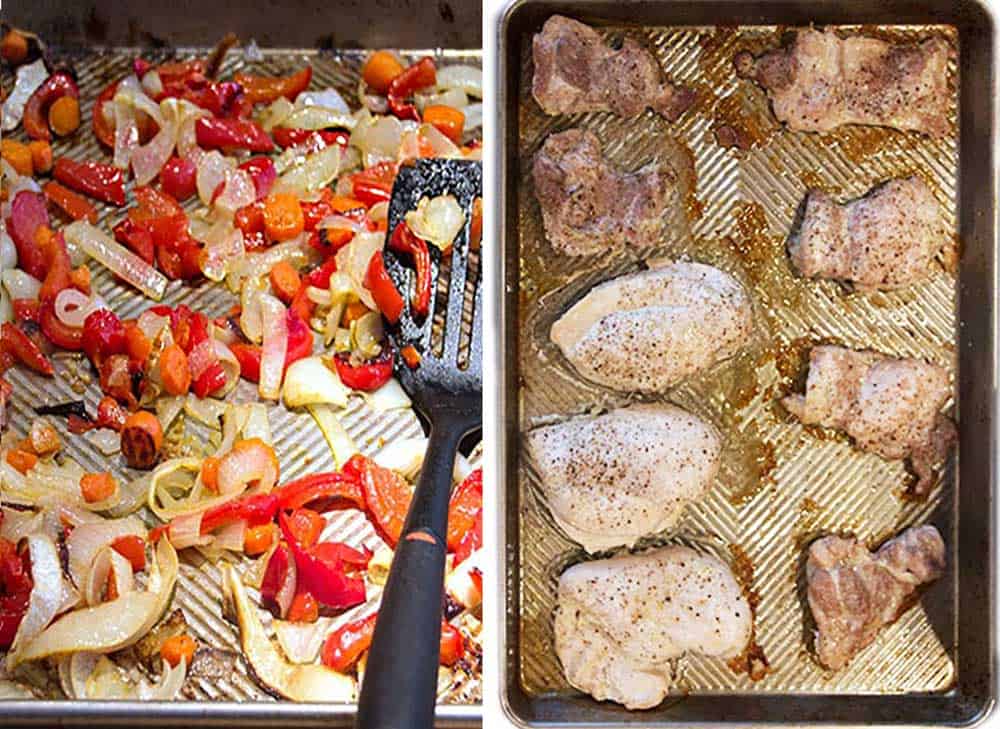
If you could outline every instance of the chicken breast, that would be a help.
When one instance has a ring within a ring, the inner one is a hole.
[[[647,246],[657,243],[668,221],[676,223],[685,213],[678,202],[686,198],[693,180],[693,171],[690,159],[682,155],[680,149],[666,159],[654,161],[634,173],[624,173],[613,168],[604,157],[597,137],[588,130],[572,129],[548,136],[533,163],[534,191],[540,205],[546,237],[557,251],[570,256],[587,255],[620,248],[626,245]]]
[[[803,423],[839,429],[853,438],[857,447],[889,459],[908,459],[918,477],[914,490],[917,494],[926,493],[933,484],[934,466],[944,459],[956,439],[955,425],[940,412],[951,392],[948,372],[944,368],[915,359],[897,359],[871,351],[856,351],[836,346],[817,346],[812,349],[805,395],[790,395],[782,400],[784,407]]]
[[[682,546],[670,546],[643,553],[581,563],[569,568],[560,576],[555,617],[555,648],[569,684],[601,701],[612,700],[634,710],[657,706],[667,694],[672,680],[669,662],[689,651],[730,660],[740,655],[748,645],[752,634],[752,611],[730,568],[718,559]]]
[[[535,429],[526,435],[526,448],[538,474],[542,493],[554,519],[570,538],[581,544],[588,553],[633,544],[640,538],[673,527],[688,503],[706,493],[718,470],[722,445],[714,427],[680,408],[666,404],[637,404],[601,415],[577,417],[564,422]]]
[[[827,193],[813,190],[808,194],[803,222],[799,232],[790,242],[789,249],[793,264],[802,275],[811,278],[828,278],[852,283],[860,290],[890,290],[910,285],[926,278],[932,270],[934,258],[948,241],[947,230],[940,207],[926,183],[917,176],[890,181],[877,187],[862,198],[840,205]]]
[[[735,354],[750,335],[753,325],[752,303],[744,287],[728,273],[704,264],[685,262],[666,262],[655,268],[619,277],[595,286],[553,324],[550,334],[552,340],[583,377],[616,390],[653,392],[665,389],[694,373]]]
[[[893,622],[914,603],[912,596],[920,586],[937,579],[943,574],[946,566],[945,544],[936,527],[927,525],[909,529],[883,545],[873,554],[857,539],[832,536],[819,539],[810,546],[806,568],[808,602],[817,626],[816,643],[817,656],[823,665],[834,670],[844,666],[860,651],[874,641],[881,628]]]
[[[622,116],[636,116],[649,107],[668,120],[675,120],[694,103],[694,93],[688,88],[663,81],[659,65],[651,53],[630,38],[625,38],[619,51],[611,49],[592,27],[563,16],[555,15],[546,20],[541,33],[535,35],[533,41],[534,75],[532,89],[534,97],[545,113],[552,115],[592,111],[611,111]]]
[[[947,40],[936,38],[915,45],[895,45],[876,38],[853,36],[843,39],[830,29],[824,32],[809,28],[798,31],[794,42],[787,48],[768,52],[755,59],[749,52],[742,52],[733,59],[739,76],[753,79],[767,90],[776,117],[794,131],[827,132],[846,124],[875,125],[915,131],[939,138],[948,132],[948,102],[947,63],[953,52]]]

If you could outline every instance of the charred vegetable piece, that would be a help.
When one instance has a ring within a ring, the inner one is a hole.
[[[234,81],[241,85],[250,103],[269,103],[283,97],[293,102],[299,94],[307,89],[312,77],[312,66],[307,66],[300,71],[287,77],[265,77],[239,73],[235,75]]]
[[[412,496],[412,490],[406,480],[392,470],[380,466],[371,460],[359,455],[354,455],[345,467],[345,471],[359,473],[369,515],[379,532],[389,545],[395,547],[401,535]]]
[[[72,98],[77,104],[77,127],[79,123],[78,88],[70,73],[58,72],[51,75],[34,93],[25,105],[22,122],[26,132],[31,139],[50,141],[52,136],[49,127],[49,115],[50,107],[60,99],[66,97]]]
[[[348,353],[339,353],[334,358],[335,367],[340,378],[344,385],[353,389],[368,392],[374,391],[381,387],[391,378],[393,370],[393,353],[391,347],[383,345],[382,352],[376,357],[358,364],[352,364],[352,355]]]
[[[403,311],[404,305],[403,299],[386,269],[382,251],[378,250],[372,257],[368,266],[364,282],[365,287],[371,292],[376,304],[386,320],[393,324],[397,323]]]
[[[159,420],[151,413],[144,411],[138,411],[129,416],[123,426],[121,433],[121,450],[126,462],[130,467],[140,469],[151,469],[157,461],[163,444],[163,431]]]
[[[53,366],[48,358],[41,350],[36,343],[14,324],[6,321],[0,328],[0,350],[11,355],[18,361],[31,369],[44,375],[52,376],[54,372]]]
[[[391,81],[386,93],[390,111],[400,119],[407,120],[420,121],[419,113],[414,105],[405,103],[407,98],[411,97],[417,90],[436,84],[436,69],[433,61],[430,57],[425,57],[405,70]]]
[[[80,195],[55,181],[49,181],[43,188],[46,198],[74,220],[87,219],[92,225],[97,223],[97,211],[91,203]]]
[[[454,491],[449,504],[447,542],[449,550],[454,552],[464,545],[471,553],[482,544],[482,529],[481,514],[483,507],[483,495],[482,468],[474,470]],[[469,534],[474,535],[472,541],[477,542],[473,546],[465,543]],[[479,528],[478,536],[476,532],[477,523]]]
[[[416,275],[415,287],[411,307],[413,312],[418,316],[426,316],[429,310],[431,291],[431,263],[427,242],[414,234],[405,221],[401,221],[394,230],[389,240],[389,245],[392,250],[408,255],[413,259]]]

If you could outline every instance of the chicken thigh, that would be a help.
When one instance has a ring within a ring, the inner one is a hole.
[[[534,191],[541,208],[546,236],[557,251],[572,256],[587,255],[620,248],[625,245],[648,246],[656,243],[668,221],[675,222],[685,214],[679,201],[686,199],[693,180],[691,160],[679,148],[668,147],[667,158],[651,162],[636,172],[626,173],[614,169],[604,157],[597,137],[588,130],[572,129],[551,135],[545,141],[533,164]]]
[[[630,38],[625,38],[619,51],[611,49],[592,27],[563,16],[555,15],[546,20],[541,33],[535,35],[533,41],[534,76],[532,89],[534,97],[545,113],[552,115],[580,112],[609,110],[622,116],[636,116],[648,107],[669,120],[676,120],[693,102],[695,97],[691,89],[663,81],[660,67],[651,53]]]
[[[710,486],[719,468],[721,444],[714,427],[676,406],[664,404],[638,404],[597,416],[584,416],[536,429],[526,435],[527,450],[540,479],[541,489],[552,516],[569,537],[591,552],[634,544],[639,538],[670,528],[676,523],[687,503],[700,497]]]
[[[730,660],[740,655],[752,640],[752,611],[730,568],[716,557],[700,554],[685,546],[670,546],[643,553],[581,563],[569,568],[560,576],[555,621],[555,647],[569,684],[601,701],[612,700],[634,710],[657,706],[667,694],[671,683],[670,661],[689,651]]]
[[[857,539],[832,536],[819,539],[810,546],[806,568],[808,602],[817,626],[816,648],[819,661],[828,668],[835,670],[845,666],[853,656],[873,642],[881,628],[893,622],[913,604],[913,595],[920,586],[939,578],[946,568],[945,544],[934,526],[926,525],[909,529],[884,544],[873,554]]]
[[[744,287],[730,274],[708,265],[686,262],[666,262],[651,269],[619,277],[595,286],[553,324],[550,334],[552,340],[583,377],[616,390],[650,392],[665,389],[696,372],[734,355],[749,338],[753,325],[752,304]]]
[[[853,36],[843,39],[831,30],[823,32],[811,28],[799,30],[793,43],[787,48],[770,51],[757,58],[744,51],[733,58],[738,75],[753,79],[767,91],[776,117],[794,131],[827,132],[846,124],[874,125],[921,132],[936,138],[947,134],[949,93],[946,68],[952,51],[946,39],[938,38],[911,45],[895,45],[876,38]]]
[[[811,278],[826,278],[850,282],[860,290],[891,290],[918,282],[930,274],[934,258],[948,241],[947,232],[940,207],[925,182],[917,177],[892,180],[876,188],[865,196],[851,202],[839,204],[824,191],[809,191],[801,229],[788,245],[792,262],[802,275]]]
[[[926,493],[933,484],[933,467],[945,458],[956,437],[955,424],[940,412],[951,392],[948,373],[944,368],[915,359],[898,359],[870,351],[856,351],[836,346],[817,346],[812,349],[805,395],[789,395],[782,400],[784,407],[803,423],[839,429],[851,436],[858,448],[889,459],[909,459],[918,479],[913,491],[918,494]]]

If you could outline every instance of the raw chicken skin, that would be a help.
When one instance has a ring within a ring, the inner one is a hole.
[[[742,52],[733,59],[739,76],[752,78],[767,90],[776,117],[794,131],[827,132],[846,124],[874,125],[919,132],[936,137],[944,136],[949,130],[947,65],[952,52],[949,43],[941,38],[933,38],[917,45],[894,45],[875,38],[856,36],[841,39],[834,31],[798,30],[794,43],[787,48],[768,52],[756,59],[747,52]]]
[[[807,597],[817,627],[816,648],[819,661],[828,668],[835,670],[847,664],[854,655],[873,642],[881,628],[893,622],[912,605],[916,588],[941,577],[946,567],[945,545],[936,527],[927,525],[909,529],[886,543],[873,554],[858,540],[832,536],[819,539],[810,546],[806,570],[808,586]]]
[[[567,535],[591,553],[620,546],[632,546],[639,538],[673,527],[688,503],[701,497],[711,485],[719,468],[721,444],[714,427],[672,404],[638,404],[601,415],[576,417],[564,422],[535,429],[526,436],[526,446],[540,480],[541,488],[552,516]]]
[[[892,290],[921,281],[930,274],[935,256],[948,241],[946,228],[939,205],[925,182],[917,177],[892,180],[876,188],[864,197],[841,205],[825,192],[811,191],[807,198],[804,219],[799,233],[789,245],[792,262],[802,275],[811,278],[826,278],[850,282],[860,290]]]
[[[933,484],[933,467],[946,456],[956,437],[954,423],[940,412],[951,393],[948,372],[944,368],[915,359],[897,359],[871,351],[856,351],[836,346],[817,346],[812,349],[805,395],[791,395],[781,400],[786,409],[804,423],[843,430],[853,438],[858,448],[891,459],[909,459],[918,478],[914,491],[918,494],[926,493]]]
[[[569,684],[601,701],[612,700],[634,710],[657,706],[667,694],[671,684],[671,661],[690,651],[727,660],[741,655],[752,637],[752,611],[730,568],[716,557],[700,554],[685,546],[670,546],[643,553],[581,563],[569,568],[560,576],[555,621],[555,647]]]
[[[604,157],[597,137],[588,130],[572,129],[548,136],[533,163],[534,192],[541,208],[546,236],[556,250],[564,254],[574,256],[599,253],[629,245],[648,246],[656,243],[671,216],[667,210],[668,202],[680,196],[668,194],[674,189],[685,195],[694,177],[690,159],[681,154],[671,155],[662,168],[660,163],[654,161],[633,173],[624,173],[613,168]]]
[[[686,377],[734,355],[749,338],[753,325],[752,305],[746,289],[730,274],[708,265],[685,262],[665,262],[655,268],[619,277],[595,286],[552,325],[550,337],[583,377],[615,390],[653,392],[668,388]]]
[[[552,115],[607,110],[626,117],[636,116],[649,107],[670,121],[677,119],[695,100],[694,93],[688,88],[663,81],[659,65],[651,53],[629,38],[624,39],[620,51],[611,49],[592,27],[563,16],[555,15],[546,20],[541,33],[535,35],[533,41],[534,72],[532,90],[534,97],[545,113]]]

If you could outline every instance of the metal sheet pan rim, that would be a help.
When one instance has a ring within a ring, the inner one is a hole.
[[[510,513],[513,500],[507,490],[507,471],[511,451],[517,447],[510,435],[510,410],[506,404],[517,395],[509,386],[517,358],[505,356],[504,344],[509,323],[505,288],[512,284],[505,267],[508,226],[505,221],[509,211],[507,193],[512,183],[512,170],[508,170],[508,127],[517,108],[517,100],[506,98],[511,85],[510,74],[519,73],[511,60],[510,19],[522,8],[536,3],[532,0],[514,0],[497,11],[497,44],[491,59],[498,106],[497,129],[489,141],[496,163],[492,178],[496,216],[491,227],[498,244],[491,252],[489,321],[501,340],[490,354],[498,379],[495,387],[487,388],[488,412],[496,413],[491,452],[487,456],[487,468],[497,483],[496,495],[497,553],[495,563],[499,569],[516,569],[518,555],[509,551],[511,525],[516,516]],[[520,677],[506,621],[499,632],[495,654],[491,659],[498,672],[499,703],[507,718],[518,726],[553,726],[583,723],[591,727],[620,726],[621,721],[604,722],[588,714],[586,704],[594,705],[586,698],[580,699],[581,711],[572,711],[573,700],[562,700],[560,708],[535,721],[522,714],[522,698],[513,691]],[[989,552],[988,597],[991,613],[989,634],[986,639],[992,664],[987,668],[990,678],[985,697],[972,714],[958,722],[964,726],[979,723],[993,711],[997,689],[993,667],[996,662],[995,597],[996,535],[992,527],[986,537]],[[997,433],[997,341],[993,336],[987,353],[992,366],[989,411],[990,476],[993,485],[1000,481],[1000,465],[996,459]],[[517,591],[516,577],[498,572],[495,597],[499,605],[495,614],[502,617],[517,605],[511,602],[511,594]],[[1000,46],[990,15],[985,27],[978,28],[989,36],[990,62],[986,74],[995,90],[1000,72]],[[991,230],[989,260],[995,263],[997,244],[997,178],[995,169],[986,179],[993,212],[985,217]],[[994,159],[1000,144],[996,121],[1000,107],[994,91],[991,107],[987,106],[987,136]],[[731,726],[796,723],[823,724],[827,721],[790,717],[779,720],[737,718],[723,722]],[[601,0],[582,0],[578,2],[550,3],[563,12],[584,14]],[[754,21],[764,24],[780,23],[766,3],[753,3],[752,10],[761,16]],[[990,267],[992,318],[993,333],[998,326],[996,270]],[[688,726],[718,726],[720,722],[673,718],[670,723]],[[632,713],[626,721],[653,723],[650,713]],[[833,698],[863,704],[880,697],[846,696]],[[657,20],[654,25],[685,25],[675,17]],[[907,724],[912,723],[901,713],[885,724]],[[951,701],[958,692],[956,688],[937,697],[943,702]],[[766,704],[791,695],[763,697]],[[995,485],[988,494],[991,507],[995,502]],[[853,24],[849,12],[839,23]],[[972,3],[983,12],[990,13],[980,2]],[[687,7],[707,2],[683,2]],[[807,3],[791,3],[801,10]],[[729,2],[710,4],[728,6]],[[995,520],[991,509],[988,519]]]

